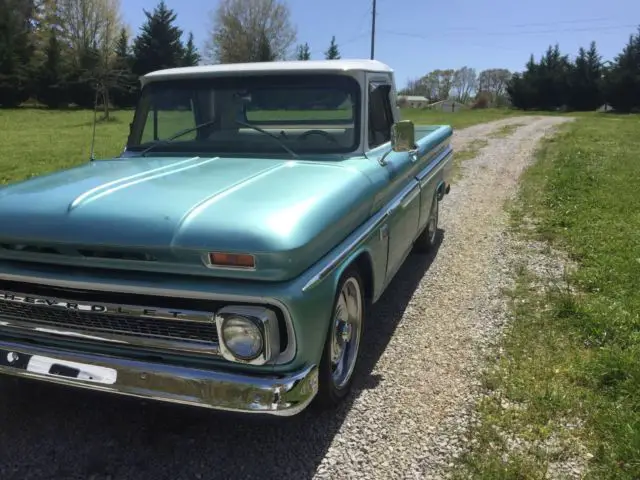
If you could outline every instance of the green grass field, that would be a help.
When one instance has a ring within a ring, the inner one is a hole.
[[[34,109],[21,109],[19,110],[0,110],[0,183],[12,182],[44,173],[66,168],[88,161],[90,152],[92,131],[93,111],[53,111]],[[131,116],[131,112],[116,112],[114,116],[115,120],[98,124],[96,132],[96,154],[97,158],[117,154],[125,145]]]
[[[14,110],[0,110],[0,144],[2,148],[0,155],[0,184],[16,181],[40,174],[66,168],[88,161],[91,143],[93,111],[53,111],[25,108]],[[516,115],[517,112],[506,110],[489,110],[448,113],[408,109],[403,111],[403,117],[420,124],[450,124],[455,128],[462,128],[475,124]],[[132,115],[132,111],[117,111],[112,113],[113,121],[98,123],[96,133],[96,158],[102,158],[117,154],[121,151],[125,144]]]
[[[544,241],[567,253],[578,269],[567,277],[569,287],[559,284],[541,293],[531,289],[531,273],[523,270],[512,296],[515,319],[507,330],[499,360],[487,374],[484,383],[495,394],[481,404],[480,411],[481,424],[475,432],[476,446],[463,463],[468,469],[461,478],[512,479],[543,479],[555,462],[576,456],[586,462],[588,478],[640,478],[640,134],[640,117],[598,116],[590,115],[565,126],[560,134],[545,143],[539,153],[539,161],[524,175],[520,196],[512,210],[513,224],[521,235]],[[520,438],[526,446],[519,452],[507,446],[505,438]],[[537,218],[535,231],[521,228],[525,218]],[[581,453],[577,445],[584,445],[587,449]]]

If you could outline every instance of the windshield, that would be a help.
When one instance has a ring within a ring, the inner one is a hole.
[[[315,75],[247,76],[176,80],[151,83],[144,88],[135,115],[127,148],[131,151],[142,151],[154,145],[153,152],[169,152],[247,154],[287,154],[286,149],[299,154],[345,153],[353,151],[359,147],[360,89],[357,80],[343,75]],[[176,133],[194,129],[168,142]]]

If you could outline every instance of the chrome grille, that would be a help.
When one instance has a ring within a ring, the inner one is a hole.
[[[221,302],[207,300],[76,289],[2,280],[0,284],[0,333],[42,338],[46,342],[48,337],[57,337],[83,344],[102,344],[114,347],[132,347],[141,352],[158,353],[219,355],[218,337],[213,315],[221,306]]]
[[[94,333],[103,333],[130,336],[163,338],[169,340],[192,341],[212,343],[218,343],[218,337],[215,323],[199,322],[175,319],[144,317],[86,312],[32,304],[0,302],[0,317],[33,323],[54,328],[62,328]]]

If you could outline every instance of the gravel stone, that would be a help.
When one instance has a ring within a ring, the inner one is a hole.
[[[508,318],[502,288],[510,286],[508,263],[514,254],[509,247],[504,202],[516,191],[518,177],[531,160],[537,142],[567,118],[526,116],[474,126],[454,133],[453,146],[458,151],[477,138],[489,141],[475,158],[462,163],[461,176],[441,204],[440,243],[435,255],[410,257],[371,314],[353,395],[340,410],[321,414],[309,411],[289,419],[248,418],[119,397],[8,378],[0,378],[0,479],[147,479],[234,478],[402,479],[445,478],[468,442],[464,435],[473,421],[474,405],[480,394],[479,374],[488,348]],[[509,123],[522,125],[507,138],[489,138],[488,134]]]

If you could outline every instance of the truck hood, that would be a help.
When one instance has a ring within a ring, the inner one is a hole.
[[[296,276],[330,250],[368,216],[374,189],[369,179],[358,170],[339,163],[247,158],[197,158],[132,158],[101,161],[4,187],[0,192],[0,256],[4,258],[119,268],[166,271],[270,280],[284,280]],[[202,255],[210,251],[253,253],[257,255],[257,268],[255,272],[219,271],[204,266]]]

